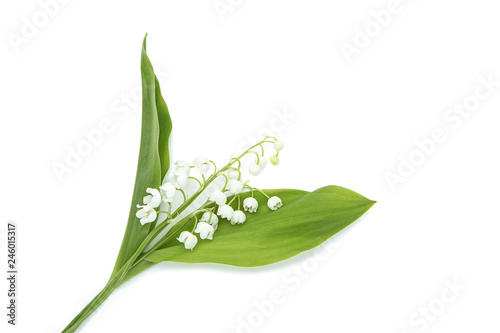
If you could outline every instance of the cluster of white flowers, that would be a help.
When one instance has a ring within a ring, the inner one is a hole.
[[[176,192],[176,188],[170,183],[167,183],[159,187],[158,189],[149,188],[145,191],[151,195],[144,196],[143,201],[144,205],[137,205],[137,207],[141,209],[136,213],[137,218],[139,218],[142,225],[155,221],[157,217],[157,213],[156,208],[158,208],[162,202],[168,203],[172,203],[174,196]]]
[[[240,159],[247,154],[255,154],[255,160],[248,165],[249,174],[256,176],[260,174],[267,164],[263,146],[264,143],[272,143],[277,153],[270,157],[271,164],[279,165],[279,159],[278,155],[284,146],[282,142],[274,138],[269,137],[249,149],[237,158],[232,158],[226,166],[218,171],[214,162],[205,157],[200,156],[194,159],[192,165],[185,161],[180,160],[175,162],[172,171],[167,178],[168,182],[156,189],[150,187],[145,191],[149,194],[143,198],[143,205],[136,205],[139,209],[136,215],[142,225],[153,222],[157,219],[158,214],[163,213],[167,214],[167,220],[172,218],[172,214],[179,213],[180,207],[176,212],[171,213],[172,203],[177,192],[182,192],[185,204],[188,198],[182,188],[188,184],[189,178],[199,182],[200,188],[196,195],[204,191],[213,180],[219,177],[225,177],[225,184],[223,188],[213,191],[210,195],[207,203],[188,216],[192,222],[194,218],[194,226],[192,231],[182,231],[177,239],[184,244],[186,249],[192,250],[198,242],[197,233],[201,239],[212,240],[215,232],[218,228],[219,218],[227,219],[231,225],[242,224],[246,221],[245,211],[249,213],[256,213],[260,203],[254,197],[254,191],[258,191],[268,198],[267,205],[271,210],[276,210],[283,205],[281,199],[276,196],[270,197],[261,190],[248,185],[248,181],[242,182],[241,164]],[[240,209],[242,192],[246,190],[251,196],[246,197],[243,201],[242,207],[244,211]],[[168,204],[168,211],[157,211],[162,202]],[[192,168],[198,172],[202,179],[190,176]],[[209,172],[212,164],[214,168],[213,172],[207,180],[204,175]],[[251,149],[259,146],[262,150],[262,155]],[[237,199],[237,209],[235,210],[231,205]],[[197,214],[203,214],[198,220]],[[230,195],[232,199],[228,202]]]

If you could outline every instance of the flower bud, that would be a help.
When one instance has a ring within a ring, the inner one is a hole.
[[[276,155],[274,155],[270,157],[270,162],[274,165],[278,165],[280,162],[280,160],[278,156]]]
[[[273,146],[276,151],[281,151],[284,147],[284,143],[282,141],[276,140],[278,141],[275,141]]]

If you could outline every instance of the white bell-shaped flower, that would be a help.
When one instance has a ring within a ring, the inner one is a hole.
[[[209,171],[210,167],[210,163],[209,159],[203,156],[199,156],[194,159],[193,163],[197,171],[203,174]]]
[[[189,176],[190,172],[190,168],[191,170],[189,163],[183,160],[179,160],[174,163],[174,171],[180,174],[181,172],[186,174],[186,176]]]
[[[240,172],[237,170],[239,169],[231,168],[229,170],[228,168],[227,175],[228,179],[238,179],[240,176]]]
[[[259,158],[259,162],[258,165],[263,169],[265,168],[267,164],[267,160],[264,156],[260,156]]]
[[[151,206],[148,204],[144,205],[137,205],[137,208],[142,208],[136,213],[136,217],[140,219],[140,223],[143,225],[147,223],[150,223],[156,220],[157,214],[156,210]]]
[[[190,232],[188,231],[183,231],[179,236],[177,239],[178,240],[182,243],[184,243],[185,248],[189,250],[193,250],[193,249],[196,245],[198,241],[198,238]]]
[[[212,202],[214,202],[218,205],[222,205],[226,203],[227,198],[225,194],[221,191],[219,190],[215,190],[210,196],[209,200]]]
[[[232,225],[239,224],[243,224],[246,220],[246,216],[244,212],[240,210],[236,210],[233,215],[230,219],[230,221]]]
[[[225,218],[229,220],[233,217],[234,211],[234,210],[231,206],[224,204],[222,205],[220,205],[217,212],[217,215],[221,216],[221,218]]]
[[[230,193],[235,194],[236,194],[240,193],[243,189],[243,183],[240,181],[235,179],[231,179],[228,183],[228,188]]]
[[[261,173],[262,169],[257,163],[253,162],[249,164],[249,173],[254,176],[258,176]]]
[[[150,194],[150,195],[144,197],[143,199],[143,203],[147,205],[149,205],[153,208],[157,208],[161,203],[161,196],[159,190],[151,188],[147,188],[146,191],[146,192]]]
[[[284,143],[282,141],[276,140],[278,141],[275,141],[273,146],[276,151],[281,151],[284,147]]]
[[[179,170],[174,170],[172,174],[169,177],[169,181],[178,189],[179,189],[187,185],[188,181],[188,176],[183,169]]]
[[[279,197],[275,196],[268,198],[268,207],[272,210],[276,210],[283,206],[281,199]]]
[[[205,222],[213,226],[215,227],[213,228],[217,228],[217,227],[219,220],[216,214],[215,214],[211,212],[205,212],[200,219],[200,222]]]
[[[177,190],[174,185],[173,186],[172,184],[168,182],[159,187],[162,201],[166,203],[172,203],[173,200],[176,192]]]
[[[252,213],[256,212],[258,207],[258,202],[255,198],[251,197],[247,197],[243,202],[243,204],[244,210],[249,212]]]
[[[195,233],[199,233],[201,239],[207,239],[212,240],[215,230],[213,226],[205,222],[199,222],[196,227],[195,232]]]

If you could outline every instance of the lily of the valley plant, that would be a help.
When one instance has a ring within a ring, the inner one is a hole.
[[[179,159],[171,167],[168,145],[172,124],[167,106],[161,94],[159,83],[146,52],[146,40],[144,40],[141,63],[143,102],[141,142],[136,180],[128,222],[120,251],[110,279],[103,289],[70,323],[62,332],[74,332],[104,301],[117,288],[130,279],[160,262],[166,261],[190,263],[215,263],[245,267],[268,265],[291,257],[317,246],[364,214],[375,202],[347,189],[336,186],[327,186],[312,192],[292,189],[260,189],[242,177],[245,172],[257,177],[270,164],[279,165],[279,155],[284,147],[283,142],[273,137],[267,137],[240,154],[234,155],[223,166],[204,156],[195,157],[191,163]]]

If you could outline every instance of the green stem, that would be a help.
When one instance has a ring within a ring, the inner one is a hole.
[[[70,323],[61,333],[68,333],[75,332],[78,327],[106,300],[117,287],[121,285],[123,280],[129,271],[134,265],[135,261],[146,247],[170,222],[168,219],[156,227],[143,241],[136,251],[117,273],[112,276],[104,288]]]
[[[161,213],[165,214],[170,218],[172,218],[172,215],[167,211],[159,211],[156,213],[161,214],[163,214]]]
[[[187,198],[185,192],[181,189],[179,189],[177,190],[181,192],[183,196],[184,202],[186,202]]]
[[[75,332],[82,323],[108,298],[117,287],[121,285],[122,280],[124,279],[130,268],[133,262],[132,257],[117,273],[106,285],[100,293],[74,318],[62,332],[63,333],[70,333]]]
[[[263,191],[263,190],[256,188],[252,188],[258,191],[264,195],[266,197],[268,198],[266,199],[270,199],[270,197],[264,192]],[[253,190],[252,192],[252,197],[253,195]]]
[[[195,216],[195,222],[193,228],[191,232],[193,234],[195,233],[196,227],[198,223],[198,218],[195,214],[194,218]]]
[[[260,162],[260,157],[258,153],[254,151],[252,151],[250,152],[255,154],[257,159],[256,162],[257,166]]]
[[[214,161],[210,160],[209,162],[213,164],[214,168],[214,170],[213,174],[216,174],[217,172],[217,167]]]
[[[177,223],[173,227],[167,235],[155,244],[152,248],[147,251],[149,252],[141,253],[132,267],[133,268],[141,262],[149,253],[154,251],[170,240],[189,223],[194,215],[201,211],[209,210],[205,208],[208,206],[208,201],[203,205],[201,206],[199,210],[193,212]]]
[[[201,188],[202,184],[201,181],[195,177],[188,177],[188,179],[192,179],[196,181],[197,181]]]
[[[146,237],[133,255],[129,259],[110,279],[106,285],[102,290],[68,325],[61,333],[70,333],[75,332],[82,323],[111,295],[113,291],[121,285],[126,277],[128,272],[138,264],[147,253],[142,253],[145,248],[157,237],[171,221],[167,219],[154,228]],[[187,198],[184,192],[180,190],[184,196],[184,202],[176,212],[177,216],[193,203],[196,198],[210,185],[210,183],[227,170],[236,162],[241,163],[240,159],[252,149],[265,142],[269,141],[264,140],[253,146],[241,154],[238,158],[234,158],[223,168],[219,171],[212,174],[193,196]],[[155,250],[164,243],[172,238],[175,233],[181,229],[188,221],[179,221],[179,225],[174,226],[173,231],[168,234],[148,251],[148,253]],[[190,213],[184,220],[192,217]],[[204,204],[201,208],[206,208],[207,204]]]
[[[236,195],[234,196],[233,197],[233,198],[226,204],[230,206],[235,199],[236,199]]]
[[[265,139],[250,147],[237,158],[232,158],[229,163],[217,172],[211,175],[203,185],[187,200],[175,211],[178,216],[194,202],[198,197],[216,178],[222,175],[226,178],[226,186],[228,181],[227,176],[223,174],[236,162],[240,163],[240,159],[250,152],[254,148],[265,143],[274,143]],[[174,235],[189,222],[190,214],[182,220],[175,224],[174,226],[165,237],[156,243],[152,248],[148,250],[148,253],[141,253],[137,260],[132,267],[134,267],[150,252],[154,251],[171,239],[173,235]],[[150,235],[157,230],[159,231],[150,239],[154,239],[165,227],[164,222],[151,231]],[[199,208],[204,210],[207,206],[207,202]]]
[[[107,297],[105,295],[106,288],[110,288],[107,285],[79,314],[78,314],[71,322],[70,322],[62,332],[63,333],[70,333],[75,332],[82,323],[102,304]]]
[[[228,183],[228,179],[227,175],[223,174],[223,175],[225,179],[225,183],[222,189],[222,191],[223,193],[226,189]]]

